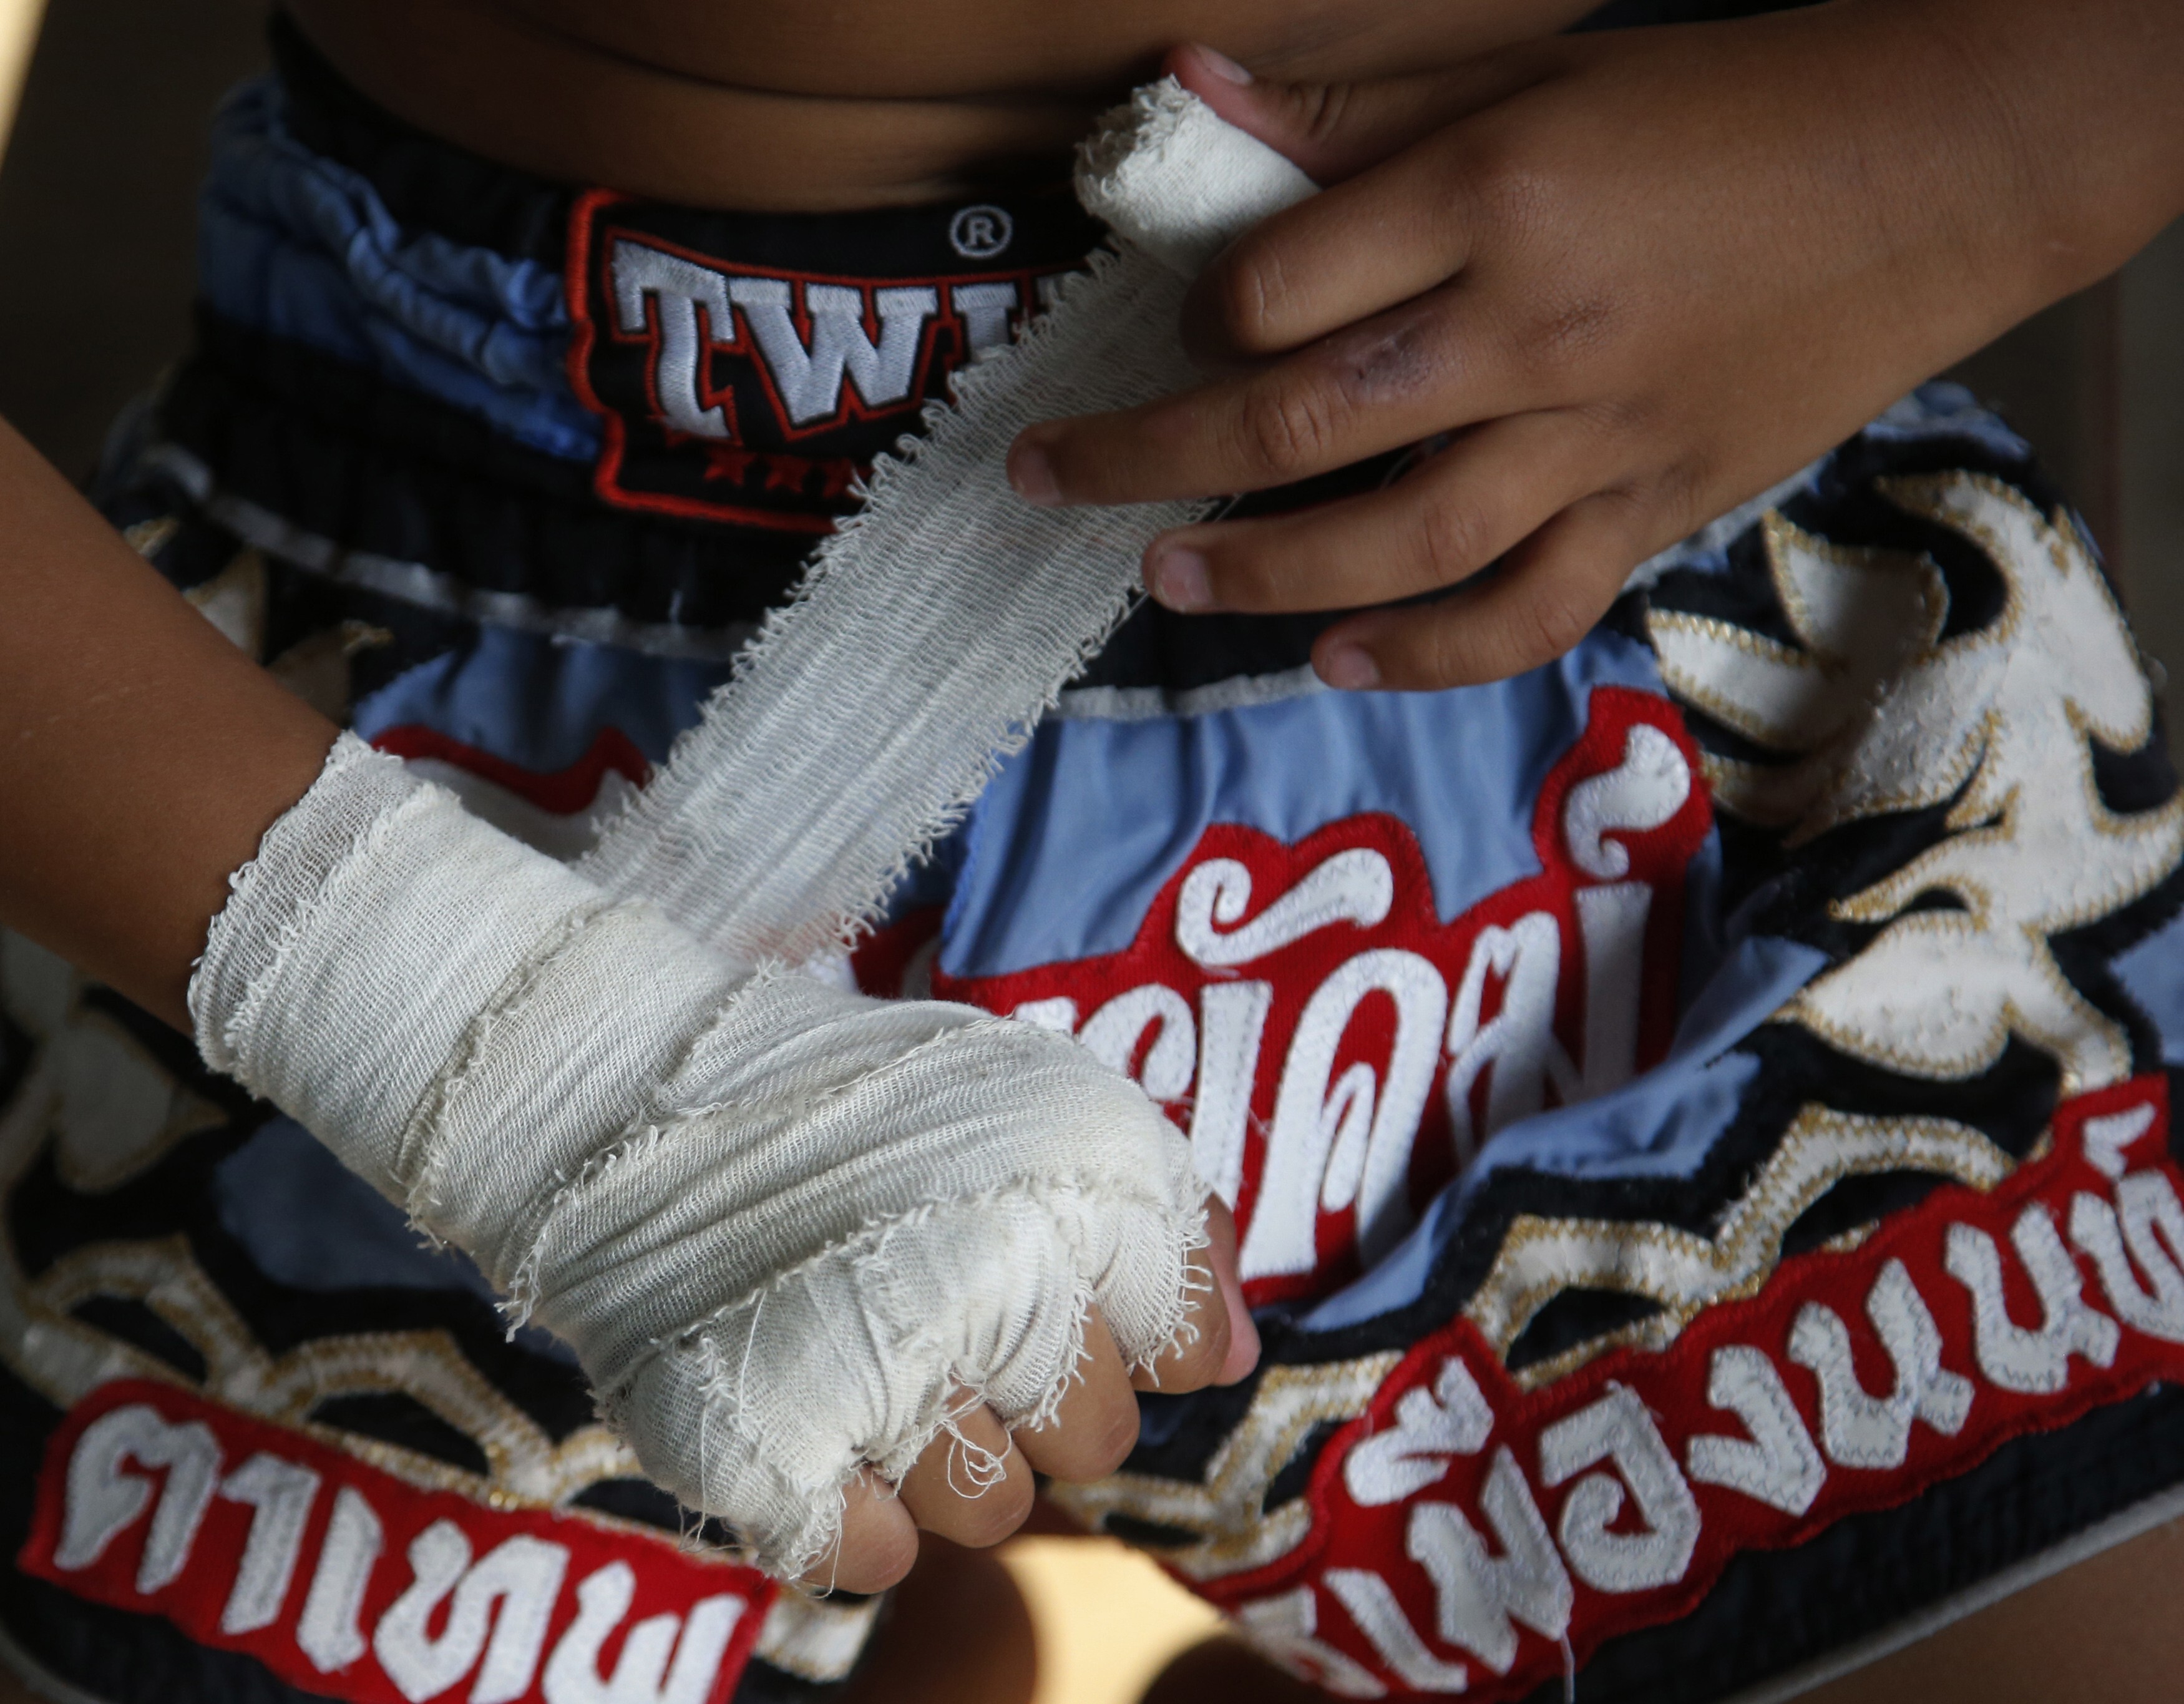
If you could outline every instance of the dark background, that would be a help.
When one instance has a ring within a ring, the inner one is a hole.
[[[176,356],[187,338],[195,183],[203,166],[206,123],[223,89],[264,66],[263,0],[50,0],[13,138],[0,166],[0,411],[72,476],[87,472],[114,411]],[[2050,310],[1961,367],[1957,373],[2034,440],[2118,563],[2147,650],[2184,672],[2184,226],[2176,227],[2113,282]]]

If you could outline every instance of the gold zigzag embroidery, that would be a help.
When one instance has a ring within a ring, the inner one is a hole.
[[[66,1408],[100,1385],[123,1377],[192,1386],[176,1368],[72,1316],[72,1309],[98,1295],[141,1301],[204,1358],[208,1395],[316,1439],[415,1486],[454,1492],[487,1507],[564,1506],[592,1484],[642,1474],[633,1455],[604,1426],[585,1426],[554,1444],[538,1426],[484,1378],[444,1332],[349,1333],[312,1340],[278,1357],[269,1355],[192,1257],[183,1237],[79,1248],[29,1282],[0,1215],[0,1359],[56,1405]],[[878,1600],[839,1604],[785,1588],[767,1612],[755,1650],[772,1665],[816,1684],[839,1682],[856,1664],[878,1612]],[[330,1396],[398,1391],[414,1399],[480,1447],[490,1470],[482,1477],[422,1454],[309,1420],[313,1409]],[[10,1193],[60,1131],[66,1095],[48,1054],[36,1064],[0,1115],[0,1198]],[[583,1520],[658,1541],[658,1530],[586,1507]]]
[[[1264,1373],[1242,1422],[1213,1454],[1204,1480],[1197,1484],[1124,1472],[1089,1485],[1051,1485],[1048,1494],[1089,1528],[1109,1514],[1202,1534],[1199,1542],[1160,1552],[1161,1560],[1193,1580],[1216,1578],[1263,1567],[1294,1549],[1308,1534],[1311,1506],[1301,1497],[1269,1513],[1262,1507],[1268,1489],[1315,1427],[1330,1421],[1348,1421],[1365,1411],[1374,1393],[1402,1358],[1401,1350],[1390,1350],[1350,1360],[1312,1366],[1279,1366]]]
[[[1713,1238],[1656,1222],[1550,1219],[1526,1214],[1515,1219],[1491,1270],[1464,1311],[1502,1358],[1542,1308],[1568,1288],[1613,1291],[1658,1302],[1661,1313],[1512,1375],[1525,1388],[1552,1383],[1619,1344],[1664,1348],[1701,1312],[1714,1304],[1758,1293],[1780,1261],[1782,1239],[1798,1218],[1846,1176],[1902,1170],[1938,1174],[1985,1193],[2015,1169],[2011,1158],[1981,1131],[1944,1119],[1871,1117],[1841,1113],[1815,1103],[1802,1108],[1745,1194],[1729,1208]]]

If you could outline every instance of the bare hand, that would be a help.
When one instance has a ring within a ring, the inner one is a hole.
[[[1201,48],[1178,51],[1170,67],[1226,118],[1270,142],[1329,188],[1241,237],[1201,278],[1186,310],[1185,341],[1213,377],[1201,388],[1128,411],[1034,427],[1017,440],[1010,473],[1022,495],[1045,503],[1124,503],[1268,489],[1448,433],[1448,445],[1389,489],[1291,515],[1184,528],[1154,542],[1144,568],[1152,594],[1183,612],[1359,609],[1469,585],[1428,606],[1356,614],[1322,634],[1313,661],[1332,685],[1439,688],[1511,675],[1553,658],[1583,637],[1639,561],[1797,470],[1934,372],[2123,259],[2176,210],[2184,149],[2153,137],[2173,70],[2110,79],[2109,112],[2086,100],[2043,134],[2038,83],[2086,76],[2097,39],[2112,62],[2131,35],[2184,34],[2139,0],[2067,7],[2070,35],[2020,0],[1880,5],[1837,3],[1748,21],[1554,38],[1402,80],[1329,87],[1256,82]],[[2065,165],[2100,131],[2140,175],[2109,196],[2146,206],[2059,212],[2085,187]],[[2059,43],[2045,64],[2025,64],[2044,27]]]

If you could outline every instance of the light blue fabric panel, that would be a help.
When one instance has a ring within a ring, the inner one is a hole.
[[[265,1276],[282,1285],[315,1293],[375,1288],[468,1293],[491,1305],[499,1299],[473,1263],[457,1249],[431,1247],[398,1209],[347,1167],[294,1120],[278,1116],[264,1126],[216,1168],[211,1187],[220,1223]],[[574,1353],[546,1332],[526,1327],[514,1339],[528,1350],[573,1364]]]
[[[1312,1311],[1302,1322],[1312,1330],[1336,1330],[1407,1305],[1420,1294],[1437,1258],[1481,1183],[1497,1171],[1517,1166],[1555,1176],[1590,1179],[1691,1176],[1734,1121],[1745,1089],[1760,1069],[1758,1059],[1735,1048],[1823,968],[1828,960],[1819,950],[1776,937],[1758,936],[1737,945],[1686,1014],[1668,1057],[1659,1065],[1608,1095],[1524,1120],[1494,1134],[1465,1175],[1442,1192],[1409,1237],[1374,1269]]]
[[[1362,812],[1391,813],[1418,835],[1443,921],[1541,869],[1531,838],[1535,801],[1546,773],[1581,732],[1596,684],[1661,690],[1650,651],[1602,629],[1556,664],[1510,680],[1436,694],[1314,694],[1264,705],[1149,721],[1060,720],[1046,722],[982,796],[971,824],[966,870],[948,921],[942,965],[954,976],[986,976],[1119,951],[1129,945],[1154,899],[1212,824],[1241,824],[1290,843]]]
[[[2114,961],[2113,968],[2125,988],[2154,1025],[2160,1036],[2163,1063],[2169,1065],[2184,1065],[2184,914]]]
[[[650,656],[627,650],[486,627],[469,641],[410,671],[357,702],[353,726],[367,740],[394,727],[420,724],[526,769],[552,774],[582,759],[603,728],[618,729],[655,764],[664,760],[676,736],[697,721],[705,698],[730,675],[732,665]]]
[[[556,270],[400,226],[365,178],[305,148],[287,133],[279,85],[269,80],[247,87],[229,101],[215,129],[212,168],[200,201],[199,287],[204,301],[226,319],[311,347],[476,416],[529,446],[566,459],[591,461],[602,442],[599,422],[577,400],[566,372],[570,331],[563,282]]]

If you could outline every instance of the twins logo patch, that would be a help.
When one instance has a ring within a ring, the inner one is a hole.
[[[1354,816],[1290,846],[1240,825],[1213,825],[1154,902],[1132,946],[1122,953],[982,980],[934,979],[934,992],[1068,1033],[1137,1081],[1190,1136],[1199,1170],[1236,1210],[1246,1295],[1254,1304],[1326,1293],[1390,1249],[1485,1137],[1514,1120],[1614,1088],[1663,1056],[1672,1037],[1686,869],[1712,822],[1694,747],[1674,707],[1642,691],[1603,687],[1591,693],[1589,726],[1549,774],[1537,799],[1532,835],[1542,870],[1444,923],[1412,831],[1386,814]]]
[[[20,1567],[86,1599],[168,1619],[198,1644],[248,1653],[303,1691],[360,1704],[416,1704],[458,1696],[473,1704],[716,1704],[732,1696],[777,1588],[756,1572],[710,1560],[660,1538],[543,1509],[489,1509],[451,1493],[423,1491],[310,1439],[164,1384],[125,1380],[102,1386],[75,1406],[50,1441]]]
[[[1687,1613],[1739,1550],[1793,1547],[1848,1515],[1901,1505],[1929,1484],[1966,1472],[2014,1435],[2062,1426],[2155,1383],[2184,1377],[2184,1180],[2170,1155],[2165,1079],[2153,1075],[2076,1098],[2059,1109],[2049,1147],[1987,1190],[1950,1183],[1857,1244],[1787,1259],[1758,1293],[1708,1308],[1664,1350],[1619,1349],[1546,1387],[1520,1389],[1467,1317],[1417,1344],[1318,1460],[1309,1490],[1312,1536],[1269,1568],[1201,1584],[1267,1651],[1346,1696],[1458,1693],[1492,1704],[1556,1680],[1609,1638]]]
[[[949,217],[920,210],[838,269],[752,260],[780,242],[757,222],[652,205],[595,191],[574,207],[566,290],[575,330],[570,366],[577,393],[605,422],[594,489],[608,503],[685,517],[822,534],[848,506],[857,477],[875,455],[916,427],[923,405],[945,394],[947,374],[982,351],[1006,344],[1045,285],[1089,248],[1079,220],[1038,221],[1039,242],[1017,242],[1017,223],[1005,209],[980,204]]]

